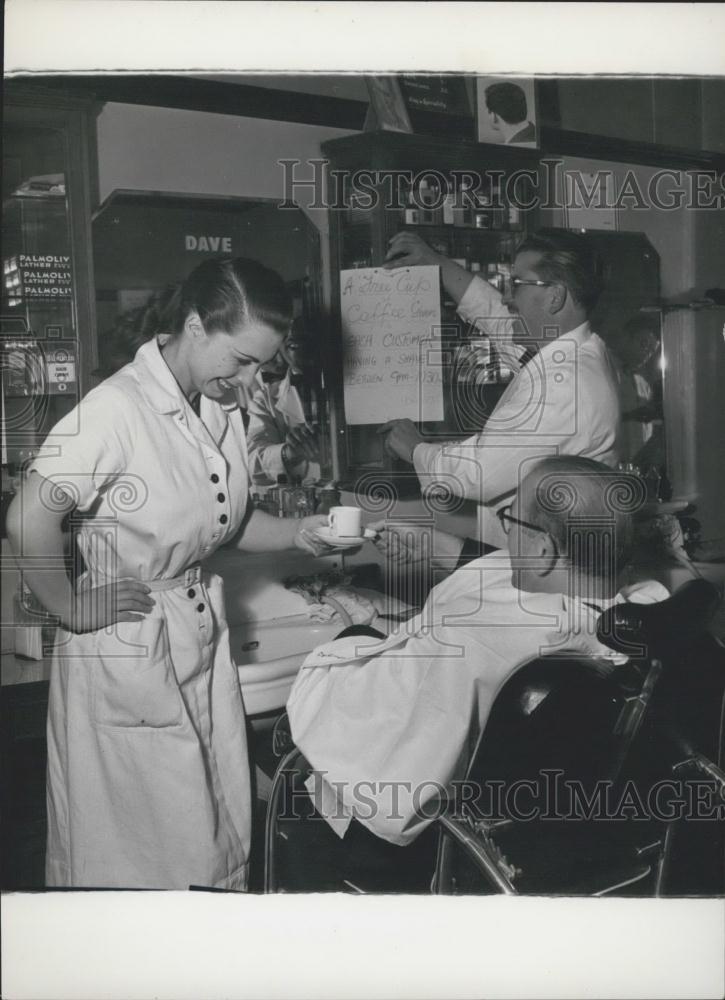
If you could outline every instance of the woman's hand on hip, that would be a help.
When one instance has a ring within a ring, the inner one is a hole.
[[[109,584],[77,592],[72,596],[70,621],[61,623],[71,632],[80,633],[95,631],[118,622],[140,621],[154,608],[155,602],[150,595],[150,588],[140,581],[129,579],[122,579]]]

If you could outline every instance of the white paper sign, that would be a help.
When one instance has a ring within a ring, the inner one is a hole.
[[[441,421],[443,417],[443,371],[440,337],[440,312],[439,269],[436,265],[393,269],[368,268],[345,270],[340,272],[345,417],[348,424],[380,424],[390,419],[408,418],[414,421]]]
[[[601,170],[598,174],[579,171],[563,171],[565,217],[567,227],[571,229],[595,229],[618,230],[618,220],[613,181],[614,175]]]

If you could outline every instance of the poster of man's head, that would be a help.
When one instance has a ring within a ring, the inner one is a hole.
[[[477,81],[477,104],[478,138],[480,142],[536,147],[538,142],[534,80],[530,78],[510,77],[479,77]]]

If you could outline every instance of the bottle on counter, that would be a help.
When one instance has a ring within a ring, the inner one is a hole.
[[[301,488],[303,489],[306,501],[306,506],[309,514],[313,514],[317,512],[318,500],[316,488],[312,485],[306,485]]]

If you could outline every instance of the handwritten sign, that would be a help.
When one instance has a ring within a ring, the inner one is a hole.
[[[443,419],[443,371],[440,341],[440,314],[439,269],[436,265],[394,269],[363,268],[341,271],[341,312],[343,339],[343,376],[345,413],[347,424],[379,424],[391,419],[408,418],[414,421],[439,421]]]

